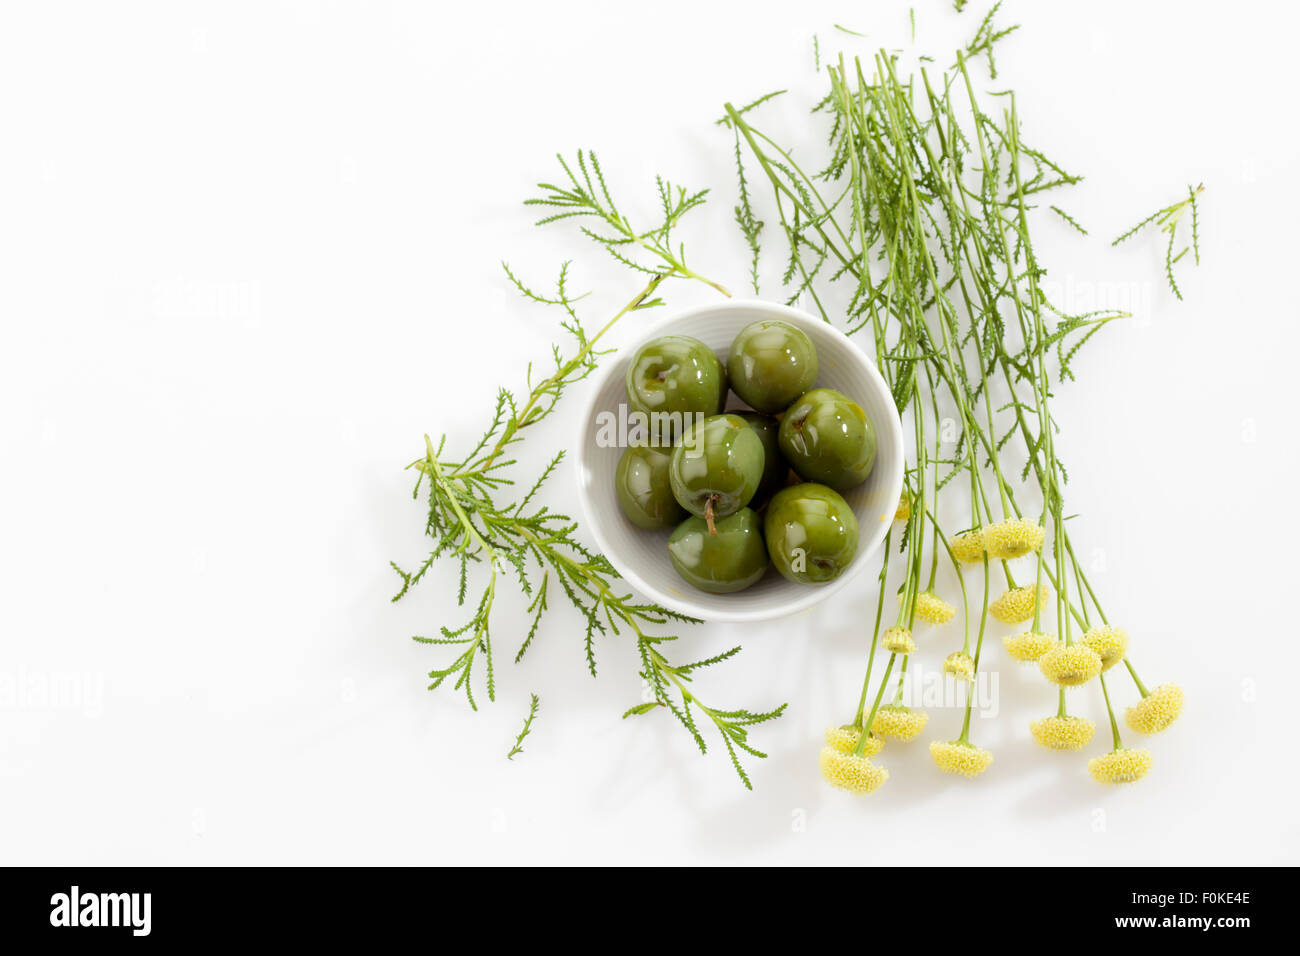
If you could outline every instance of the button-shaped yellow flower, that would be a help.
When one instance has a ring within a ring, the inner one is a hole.
[[[953,556],[957,561],[967,563],[978,563],[983,561],[985,551],[981,529],[974,529],[954,536],[948,543]]]
[[[1155,688],[1137,704],[1128,708],[1125,713],[1125,720],[1129,727],[1141,733],[1152,734],[1163,730],[1175,721],[1182,711],[1184,703],[1184,693],[1178,685],[1171,683],[1166,683]]]
[[[1095,723],[1085,718],[1073,716],[1054,716],[1030,722],[1030,728],[1034,739],[1041,745],[1050,749],[1066,751],[1078,751],[1089,743],[1095,731]]]
[[[850,725],[843,725],[838,727],[828,727],[825,731],[825,737],[826,745],[842,753],[850,754],[855,751],[861,737],[861,729]],[[883,750],[885,741],[880,737],[873,734],[869,736],[863,751],[863,755],[868,757],[877,755]]]
[[[1066,645],[1060,644],[1043,655],[1038,662],[1041,672],[1049,681],[1060,686],[1071,687],[1081,685],[1096,677],[1102,670],[1101,658],[1091,649],[1080,644]]]
[[[989,751],[974,746],[968,743],[935,741],[930,744],[930,752],[933,760],[938,768],[948,773],[961,775],[972,778],[983,772],[993,762],[993,754]]]
[[[959,651],[948,655],[943,664],[943,672],[962,680],[973,680],[975,672],[975,663],[969,654]]]
[[[874,764],[867,757],[844,753],[827,745],[821,749],[819,760],[821,773],[825,780],[833,786],[855,794],[865,794],[874,791],[888,779],[888,771]]]
[[[916,648],[910,630],[906,628],[894,626],[886,629],[882,635],[882,642],[885,649],[893,653],[904,654],[911,654]]]
[[[1036,589],[1032,587],[1018,587],[1007,590],[990,605],[989,611],[999,621],[1010,624],[1019,623],[1032,619],[1037,608],[1045,606],[1049,598],[1049,591],[1045,584]]]
[[[1103,784],[1118,784],[1135,782],[1145,776],[1152,766],[1153,760],[1151,753],[1144,749],[1121,748],[1089,761],[1088,768],[1094,779]]]
[[[1001,521],[983,528],[983,544],[991,558],[1003,560],[1014,559],[1038,550],[1042,545],[1045,535],[1044,528],[1035,522],[1022,518]]]
[[[873,720],[871,729],[873,734],[904,741],[911,740],[923,730],[928,721],[928,713],[922,710],[916,710],[900,705],[887,705],[878,709]]]
[[[1123,659],[1129,644],[1128,634],[1123,629],[1104,625],[1090,628],[1080,640],[1081,644],[1090,648],[1101,658],[1103,671],[1108,670]]]
[[[1035,662],[1059,643],[1054,633],[1026,632],[1015,636],[1007,636],[1003,638],[1003,643],[1008,655],[1018,662]]]
[[[917,594],[915,605],[915,617],[921,621],[937,624],[945,623],[955,616],[957,609],[932,591],[928,590]],[[903,600],[903,595],[899,594],[900,607]]]
[[[910,518],[911,512],[911,504],[910,499],[907,493],[903,492],[900,498],[894,517],[896,521],[906,521]]]

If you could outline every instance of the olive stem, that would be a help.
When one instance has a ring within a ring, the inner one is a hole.
[[[705,512],[704,517],[710,536],[716,536],[717,534],[714,519],[714,514],[716,495],[711,495],[706,498]]]

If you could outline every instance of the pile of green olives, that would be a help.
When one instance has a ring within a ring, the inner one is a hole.
[[[705,343],[685,335],[664,336],[643,344],[632,357],[625,380],[629,408],[646,423],[640,439],[625,449],[617,465],[616,492],[622,512],[638,529],[670,530],[667,552],[675,571],[692,586],[709,593],[734,593],[756,584],[772,566],[789,581],[806,584],[829,583],[845,571],[857,552],[859,531],[855,515],[840,493],[865,481],[874,466],[877,445],[874,426],[858,403],[836,390],[816,387],[819,359],[809,335],[791,323],[775,318],[751,322],[735,337],[724,364]],[[748,407],[725,412],[729,391]]]

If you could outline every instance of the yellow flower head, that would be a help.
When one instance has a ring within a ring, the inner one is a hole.
[[[1018,662],[1035,662],[1058,644],[1055,633],[1026,632],[1019,635],[1003,637],[1003,642],[1008,655]]]
[[[917,594],[915,605],[915,617],[921,621],[938,624],[944,623],[950,620],[955,616],[957,609],[932,591],[928,590]],[[904,596],[899,594],[900,607]]]
[[[1090,760],[1088,766],[1090,774],[1099,782],[1105,784],[1117,784],[1134,782],[1142,778],[1150,770],[1153,760],[1151,753],[1144,749],[1132,749],[1122,748]]]
[[[1072,687],[1086,683],[1098,675],[1102,669],[1101,658],[1091,649],[1080,644],[1067,645],[1059,644],[1041,657],[1038,663],[1042,674],[1051,682],[1061,686]]]
[[[1089,743],[1095,730],[1095,723],[1085,718],[1070,716],[1054,716],[1030,722],[1030,728],[1034,739],[1041,745],[1050,749],[1068,751],[1078,751]]]
[[[1129,727],[1138,732],[1149,734],[1164,730],[1180,715],[1184,704],[1184,694],[1179,686],[1170,682],[1157,687],[1137,704],[1128,708],[1125,713],[1125,720]]]
[[[1097,626],[1088,630],[1081,639],[1080,643],[1096,652],[1102,661],[1102,671],[1108,670],[1123,659],[1129,643],[1128,635],[1123,629],[1106,626]]]
[[[1042,545],[1045,534],[1044,528],[1034,522],[1021,518],[1001,521],[983,528],[984,545],[991,558],[1003,560],[1014,559],[1038,550]]]
[[[990,605],[989,611],[999,621],[1010,624],[1019,623],[1032,619],[1037,608],[1045,606],[1049,598],[1049,592],[1046,584],[1037,588],[1037,601],[1035,601],[1035,587],[1018,587],[1007,590]]]
[[[900,498],[895,515],[895,520],[907,521],[911,516],[910,499],[907,492],[903,492]]]
[[[910,630],[906,628],[894,626],[886,629],[883,633],[883,645],[885,649],[893,653],[909,654],[916,650]]]
[[[825,731],[825,740],[827,746],[842,753],[849,754],[854,752],[861,737],[861,730],[851,725],[843,725],[838,727],[828,727]],[[863,752],[863,756],[870,757],[879,754],[884,748],[884,739],[873,734],[869,736]]]
[[[928,713],[922,710],[913,710],[903,705],[886,705],[878,709],[873,720],[871,729],[873,734],[903,741],[911,740],[923,730],[928,721]]]
[[[825,780],[833,786],[857,794],[865,794],[874,791],[888,779],[888,771],[872,763],[867,757],[844,753],[827,745],[821,749],[819,760],[821,773]]]
[[[962,680],[973,680],[975,672],[975,664],[970,655],[964,652],[954,652],[946,657],[942,668],[945,673]]]
[[[930,752],[933,760],[937,767],[947,773],[958,774],[972,778],[987,769],[993,759],[993,753],[966,743],[933,741],[930,745]]]
[[[982,562],[984,557],[984,545],[982,532],[979,528],[955,536],[949,541],[949,546],[953,555],[958,562],[973,563]]]

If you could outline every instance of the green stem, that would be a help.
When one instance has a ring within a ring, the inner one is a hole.
[[[854,726],[863,729],[863,718],[875,656],[882,618],[885,588],[884,587],[889,563],[892,526],[886,535],[883,547],[884,557],[879,577],[878,598],[877,608],[870,649],[858,707],[854,719]]]
[[[1101,684],[1111,726],[1113,742],[1113,749],[1118,750],[1122,748],[1122,744],[1117,721],[1109,696],[1104,674],[1098,675]]]
[[[891,653],[885,673],[882,678],[879,689],[870,712],[863,726],[863,731],[854,752],[855,756],[862,756],[865,750],[866,742],[871,731],[875,716],[879,708],[897,655]]]

